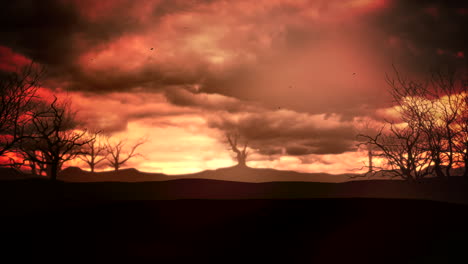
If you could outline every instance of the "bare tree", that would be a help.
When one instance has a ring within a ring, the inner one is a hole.
[[[29,132],[26,139],[23,140],[20,147],[27,156],[29,160],[36,164],[45,168],[47,176],[52,180],[56,180],[58,173],[65,162],[75,158],[81,153],[82,147],[94,139],[85,137],[87,131],[76,131],[76,126],[75,115],[71,111],[68,103],[58,104],[56,96],[52,103],[39,105],[30,113],[31,123],[29,127]]]
[[[426,83],[403,80],[395,68],[397,79],[389,81],[394,99],[399,102],[400,109],[400,114],[403,120],[408,123],[412,122],[424,132],[426,139],[426,149],[431,155],[431,162],[435,175],[439,177],[451,176],[451,170],[458,161],[457,148],[456,150],[457,141],[463,140],[458,136],[462,132],[463,122],[460,117],[466,109],[464,102],[464,98],[466,95],[466,86],[462,86],[461,82],[457,82],[458,77],[456,71],[448,69],[439,69],[431,72],[429,79]]]
[[[248,145],[248,141],[246,139],[243,144],[240,143],[241,139],[240,133],[236,132],[226,132],[225,134],[227,142],[231,151],[233,151],[236,155],[237,162],[238,162],[237,166],[243,167],[247,167],[246,163],[248,154],[249,154],[247,149]]]
[[[13,149],[14,152],[17,157],[22,159],[22,162],[18,162],[21,167],[28,166],[31,174],[36,176],[40,175],[44,175],[46,172],[46,164],[37,162],[37,160],[45,160],[44,154],[36,149],[35,142],[30,138],[24,138],[18,146]]]
[[[462,132],[461,128],[463,124],[459,116],[464,114],[462,113],[467,110],[463,100],[466,97],[467,87],[461,85],[461,82],[457,82],[458,77],[456,71],[448,69],[444,70],[440,69],[431,73],[431,89],[429,91],[429,95],[434,103],[434,113],[436,121],[432,132],[439,141],[438,147],[442,150],[442,160],[445,166],[445,176],[451,176],[451,170],[457,162],[457,155],[456,150],[457,140],[463,140],[458,135]]]
[[[80,159],[88,164],[92,172],[94,172],[97,165],[106,160],[109,154],[107,151],[107,145],[101,141],[104,140],[102,135],[98,131],[89,136],[92,140],[86,143],[83,147],[81,153],[78,157]]]
[[[441,177],[451,176],[452,169],[464,159],[468,140],[464,131],[467,118],[463,117],[467,112],[466,86],[458,85],[457,78],[454,71],[445,71],[441,70],[433,71],[426,82],[408,80],[402,77],[394,66],[395,78],[386,78],[390,87],[389,91],[394,101],[394,106],[399,116],[398,126],[394,121],[385,121],[390,128],[374,137],[367,135],[359,135],[381,151],[381,156],[388,162],[389,170],[393,174],[409,180],[418,179],[430,175]]]
[[[460,109],[460,113],[456,122],[458,130],[458,133],[456,133],[454,143],[454,148],[459,158],[458,165],[464,167],[464,170],[462,176],[468,180],[468,85],[464,83],[462,87],[463,91],[460,95],[460,99],[462,102],[462,106]]]
[[[118,171],[122,165],[132,158],[142,154],[136,153],[136,149],[140,146],[147,142],[145,139],[139,139],[136,143],[126,150],[127,140],[121,139],[119,141],[112,143],[108,139],[107,145],[107,149],[108,155],[106,159],[108,160],[110,166],[114,168],[115,171]]]
[[[386,131],[384,126],[375,137],[367,135],[358,135],[361,137],[366,139],[368,144],[375,146],[380,151],[375,156],[383,158],[386,162],[383,167],[376,168],[375,172],[381,172],[390,177],[399,177],[405,180],[410,181],[420,180],[429,174],[429,171],[426,165],[430,158],[422,143],[423,132],[416,127],[405,125],[402,128],[392,123]]]
[[[0,156],[3,155],[14,147],[23,137],[23,129],[28,120],[24,114],[31,108],[32,102],[36,95],[37,88],[40,86],[40,82],[44,76],[45,72],[44,68],[40,67],[33,62],[16,72],[8,73],[0,73]]]

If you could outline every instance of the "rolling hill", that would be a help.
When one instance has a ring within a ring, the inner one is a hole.
[[[59,179],[68,182],[132,182],[155,181],[161,181],[183,179],[206,179],[230,181],[259,183],[262,182],[347,182],[352,174],[340,174],[336,175],[324,173],[303,173],[292,171],[286,171],[264,168],[239,167],[235,166],[234,167],[222,168],[214,170],[208,170],[190,174],[172,175],[168,175],[160,173],[149,173],[141,172],[135,169],[123,169],[118,171],[90,172],[82,170],[76,167],[70,167],[63,170],[59,175]]]

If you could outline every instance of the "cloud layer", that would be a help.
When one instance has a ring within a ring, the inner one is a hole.
[[[122,136],[126,133],[145,133],[151,130],[156,134],[168,128],[180,130],[179,136],[198,133],[204,137],[200,144],[179,154],[211,147],[220,151],[224,147],[221,141],[223,132],[235,128],[251,143],[251,147],[259,156],[251,163],[275,166],[267,161],[272,157],[277,160],[294,160],[295,164],[320,164],[326,167],[333,158],[323,159],[328,155],[347,155],[354,152],[355,120],[364,116],[376,117],[392,104],[386,96],[385,74],[391,71],[392,62],[410,77],[421,77],[432,66],[448,65],[467,70],[468,37],[464,28],[468,22],[467,5],[456,1],[424,0],[416,3],[400,0],[324,0],[308,1],[274,0],[249,1],[197,0],[191,1],[173,0],[109,1],[17,0],[3,5],[0,11],[0,71],[10,71],[31,59],[48,67],[49,77],[44,85],[48,90],[71,95],[81,117],[88,125]],[[205,165],[191,161],[194,168],[203,169]],[[339,171],[347,171],[344,164]],[[218,164],[230,163],[225,160]]]

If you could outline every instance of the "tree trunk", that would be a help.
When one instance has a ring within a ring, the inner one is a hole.
[[[117,162],[114,166],[115,171],[118,171],[120,166]]]
[[[444,178],[445,176],[440,165],[440,161],[436,160],[435,159],[434,169],[436,173],[436,176],[440,178]]]
[[[448,154],[449,161],[446,168],[446,176],[449,177],[451,176],[451,170],[453,166],[453,144],[453,136],[450,129],[449,124],[446,124],[446,126],[448,133],[447,138],[449,146],[448,145],[449,149]]]
[[[94,169],[95,165],[94,164],[90,164],[91,173],[92,172],[94,172]]]
[[[372,160],[373,156],[372,151],[371,149],[368,150],[369,164],[369,171],[367,172],[372,173],[373,171],[373,165]]]
[[[49,170],[50,174],[50,178],[52,181],[56,181],[57,178],[58,166],[56,163],[52,163],[50,166]]]
[[[246,159],[245,155],[241,154],[243,153],[238,153],[237,156],[238,166],[242,167],[246,167]]]
[[[402,172],[405,177],[406,177],[406,181],[409,182],[414,182],[415,180],[415,178],[411,175],[411,171],[408,169],[402,169]]]

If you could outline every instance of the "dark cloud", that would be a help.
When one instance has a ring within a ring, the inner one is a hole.
[[[284,154],[283,148],[281,147],[277,147],[269,145],[267,146],[261,146],[263,147],[257,150],[259,154],[270,156],[272,156]]]
[[[0,30],[2,34],[0,41],[0,45],[11,47],[16,51],[44,64],[59,65],[65,63],[74,57],[72,36],[83,28],[83,23],[73,6],[62,1],[47,0],[43,1],[25,0],[9,1],[2,3],[0,10]]]
[[[126,131],[128,126],[128,119],[125,117],[110,119],[106,116],[100,116],[92,114],[81,114],[79,117],[83,122],[87,128],[93,131],[101,131],[106,134],[112,134],[118,132]]]
[[[455,65],[462,66],[467,63],[466,58],[457,57],[457,52],[462,52],[466,55],[468,44],[468,34],[466,34],[466,26],[468,23],[468,16],[459,11],[468,7],[467,2],[450,0],[450,1],[435,0],[413,1],[406,1],[401,0],[395,1],[393,5],[377,16],[368,17],[369,23],[374,24],[377,28],[382,30],[387,37],[393,37],[394,44],[398,46],[396,51],[390,51],[393,56],[393,60],[408,67],[412,70],[418,72],[426,72],[429,67],[444,65]]]
[[[311,11],[317,12],[317,18],[301,17],[306,6],[290,3],[280,3],[249,13],[250,5],[243,5],[244,11],[234,4],[228,20],[218,22],[226,30],[214,44],[218,47],[238,56],[220,69],[213,69],[206,60],[206,55],[182,51],[188,36],[200,34],[206,29],[215,28],[211,21],[218,19],[211,9],[230,8],[216,1],[162,1],[148,7],[149,11],[143,16],[132,13],[136,6],[145,4],[132,1],[120,1],[100,9],[95,8],[99,3],[88,1],[67,2],[55,0],[36,1],[22,0],[6,2],[0,11],[1,45],[12,47],[16,51],[50,66],[50,71],[57,81],[50,86],[66,86],[70,89],[100,92],[131,90],[135,87],[146,87],[157,90],[173,85],[189,85],[200,84],[203,92],[220,94],[245,100],[255,100],[267,103],[271,107],[278,106],[313,113],[340,113],[348,119],[367,110],[356,105],[368,104],[372,110],[383,102],[380,95],[385,85],[383,78],[388,66],[393,62],[418,72],[430,65],[445,63],[465,63],[468,43],[464,28],[468,22],[466,13],[461,12],[467,5],[458,1],[391,1],[388,7],[376,10],[358,18],[359,23],[343,21],[338,24],[328,24],[319,19],[341,2],[318,2],[310,4]],[[164,30],[172,32],[171,39],[158,39],[154,44],[159,45],[161,41],[170,43],[177,54],[173,60],[148,65],[130,71],[109,69],[89,70],[88,65],[78,61],[80,55],[92,49],[107,50],[107,45],[123,36],[134,34],[145,34],[152,27],[158,32],[160,26],[175,16],[185,14],[193,19],[169,24]],[[338,55],[344,47],[347,54],[356,53],[356,58]],[[342,65],[344,60],[355,61],[347,65]],[[98,17],[91,19],[88,13],[94,13]],[[464,54],[465,58],[456,58],[459,53]],[[350,78],[351,73],[357,73],[354,79]],[[335,47],[323,48],[339,42]],[[362,68],[376,67],[374,71]],[[318,100],[314,97],[327,98]],[[359,62],[360,58],[367,63]],[[250,25],[256,25],[247,30]]]
[[[461,11],[468,5],[459,1],[428,1],[414,2],[402,1],[391,1],[390,6],[366,14],[354,21],[337,25],[323,25],[319,22],[302,20],[302,24],[292,23],[284,18],[285,14],[298,15],[298,8],[284,8],[282,17],[277,15],[278,9],[270,10],[269,16],[278,18],[283,29],[275,34],[269,34],[272,44],[269,49],[257,51],[255,64],[240,64],[220,74],[208,75],[203,82],[203,91],[210,93],[219,93],[245,100],[249,99],[263,102],[272,107],[281,107],[311,113],[340,113],[345,120],[365,114],[388,104],[389,100],[385,97],[387,86],[385,82],[385,73],[392,73],[392,62],[408,76],[426,74],[430,68],[448,65],[455,67],[468,67],[466,57],[468,44],[465,26],[468,22],[466,13]],[[270,32],[259,22],[258,34]],[[437,10],[437,17],[431,14],[431,8]]]
[[[130,91],[135,89],[133,88],[148,88],[154,91],[162,90],[167,87],[194,84],[199,80],[199,76],[193,72],[187,71],[180,69],[173,71],[167,67],[165,69],[155,68],[144,68],[137,71],[128,72],[110,69],[106,70],[101,70],[94,72],[85,71],[75,67],[71,73],[56,78],[61,81],[71,80],[67,85],[69,89],[74,90],[85,91],[99,93],[106,93],[118,91]]]
[[[164,90],[165,96],[170,103],[180,106],[185,106],[210,111],[226,111],[231,113],[240,112],[258,111],[259,107],[251,102],[242,101],[232,97],[228,97],[224,95],[211,93],[203,93],[195,91],[194,92],[190,91],[197,88],[184,86],[180,87],[170,87]]]
[[[256,113],[246,113],[234,118],[230,118],[225,116],[213,116],[207,121],[210,127],[216,128],[226,131],[235,131],[241,135],[245,141],[249,142],[250,147],[257,150],[262,154],[269,155],[281,154],[285,148],[286,154],[297,156],[312,154],[337,154],[353,150],[354,148],[354,129],[348,124],[335,120],[331,126],[322,116],[307,116],[293,112],[258,112]]]
[[[311,154],[311,150],[308,148],[301,146],[291,146],[286,148],[286,154],[294,156],[299,156],[304,155]]]
[[[97,19],[89,19],[86,15],[87,10],[80,10],[81,4],[91,8],[99,3],[91,1],[76,1],[78,3],[55,0],[36,1],[32,0],[20,0],[3,3],[0,12],[0,30],[2,34],[0,45],[12,48],[14,52],[19,53],[47,66],[49,75],[53,79],[46,83],[52,87],[61,87],[66,86],[67,89],[99,92],[128,91],[135,87],[148,86],[156,88],[168,85],[194,83],[200,79],[201,72],[188,72],[184,69],[172,63],[163,67],[143,67],[137,71],[125,72],[107,69],[90,73],[86,69],[88,65],[79,63],[79,57],[85,52],[104,45],[104,50],[109,42],[127,34],[132,34],[147,26],[140,23],[138,16],[129,15],[128,10],[137,4],[133,1],[121,1],[119,6],[112,4],[110,10],[101,10],[106,12]],[[155,15],[161,17],[177,10],[182,5],[176,1],[164,1],[154,9]],[[191,58],[185,58],[191,60],[194,66],[190,69],[204,69]],[[88,62],[92,64],[92,59]]]

